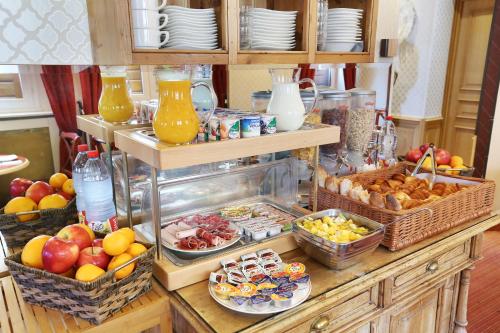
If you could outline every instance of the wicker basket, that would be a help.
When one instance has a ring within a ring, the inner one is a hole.
[[[5,263],[9,268],[10,272],[20,289],[24,300],[27,303],[58,310],[89,321],[94,324],[99,324],[104,320],[123,307],[151,289],[152,283],[152,267],[154,259],[155,247],[149,244],[143,244],[149,248],[146,252],[135,258],[136,264],[135,270],[127,277],[118,281],[114,281],[114,272],[127,265],[125,264],[107,273],[93,282],[83,282],[38,269],[25,266],[21,263],[21,257],[20,253],[5,258]]]
[[[24,246],[28,241],[34,237],[42,234],[53,235],[55,234],[66,225],[78,222],[76,206],[76,200],[74,197],[64,208],[56,209],[48,209],[36,211],[39,212],[40,217],[35,220],[24,222],[19,222],[15,214],[4,214],[4,208],[0,209],[0,230],[5,240],[8,247],[15,247]]]
[[[438,200],[408,210],[396,211],[377,208],[346,196],[335,193],[323,188],[318,188],[318,210],[323,210],[331,208],[340,208],[387,225],[382,244],[392,251],[403,249],[413,244],[454,227],[477,217],[490,213],[494,204],[495,183],[489,180],[447,175],[444,176],[480,182],[480,184],[472,186]],[[346,176],[354,182],[358,182],[365,187],[378,179],[388,179],[397,173],[405,173],[408,167],[407,163],[400,163],[392,167],[364,173]]]

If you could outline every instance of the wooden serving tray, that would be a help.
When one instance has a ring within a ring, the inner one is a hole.
[[[340,130],[338,126],[318,124],[304,126],[300,130],[284,132],[256,137],[195,144],[175,145],[166,144],[156,139],[151,129],[139,129],[120,130],[115,132],[115,144],[117,148],[130,154],[151,166],[162,170],[179,168],[202,164],[276,152],[309,147],[338,142],[340,137]]]
[[[98,140],[102,141],[106,143],[114,143],[114,132],[118,130],[131,129],[146,127],[151,125],[147,123],[139,123],[135,120],[132,120],[125,124],[116,124],[104,121],[100,118],[98,114],[93,114],[91,115],[77,115],[77,125],[78,129],[91,135]]]

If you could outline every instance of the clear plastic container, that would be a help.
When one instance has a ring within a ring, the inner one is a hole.
[[[113,191],[110,174],[106,166],[103,161],[99,159],[98,151],[88,151],[88,160],[85,166],[83,176],[83,193],[85,205],[85,213],[87,221],[92,222],[104,222],[113,218],[116,217],[116,213],[115,206],[113,202]]]
[[[324,51],[326,47],[327,31],[328,7],[328,0],[318,0],[317,7],[317,51]]]
[[[88,158],[87,156],[88,146],[87,144],[82,144],[77,146],[78,153],[73,164],[72,173],[73,184],[76,195],[76,204],[78,212],[82,212],[85,211],[85,205],[83,191],[83,178],[84,168]]]
[[[375,127],[375,104],[376,98],[375,91],[359,89],[353,89],[349,91],[351,94],[351,108],[349,114],[348,125],[347,146],[348,150],[362,154],[364,153],[372,136],[372,133]]]
[[[319,105],[321,117],[321,123],[338,126],[340,127],[340,139],[338,143],[324,145],[320,147],[321,153],[330,155],[337,154],[341,150],[346,150],[348,120],[349,112],[351,105],[351,95],[349,92],[334,90],[325,90],[320,92],[322,97],[319,102]]]
[[[269,104],[272,92],[269,90],[265,91],[259,91],[253,92],[251,96],[252,108],[252,112],[257,113],[266,113],[268,104]]]
[[[200,86],[193,88],[192,95],[193,105],[195,106],[195,110],[200,116],[200,117],[204,118],[203,113],[208,112],[214,107],[213,102],[214,104],[213,97],[210,90],[206,89],[206,87]],[[193,70],[191,79],[193,83],[200,82],[204,82],[210,86],[213,90],[213,85],[212,76],[213,72],[212,69],[212,65],[197,65],[193,66]]]

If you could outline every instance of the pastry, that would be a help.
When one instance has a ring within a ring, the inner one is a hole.
[[[402,208],[405,209],[411,209],[421,205],[421,204],[425,202],[422,200],[414,199],[410,199],[402,202]]]
[[[328,174],[326,170],[321,166],[320,165],[317,169],[318,177],[318,184],[319,186],[324,188],[325,186],[325,181],[328,176]]]
[[[442,197],[438,195],[432,194],[425,200],[428,202],[430,202],[441,199]]]
[[[459,190],[457,184],[446,184],[446,186],[442,194],[442,196],[447,196],[456,192]]]
[[[332,176],[330,176],[326,178],[325,183],[325,187],[326,189],[335,193],[339,193],[339,185],[340,181],[336,177]]]
[[[368,191],[367,190],[363,190],[359,195],[359,200],[366,204],[370,204],[370,195]]]
[[[352,181],[349,179],[346,178],[342,180],[340,184],[340,194],[346,196],[347,196],[352,188]]]
[[[407,177],[403,174],[401,173],[399,174],[394,174],[392,177],[393,180],[397,180],[401,182],[402,183],[404,183],[406,178]]]
[[[385,205],[384,198],[380,193],[376,192],[372,192],[371,191],[369,200],[370,204],[378,208],[385,208]]]
[[[373,184],[369,186],[368,189],[370,191],[381,193],[382,191],[380,185],[376,184]]]
[[[380,185],[385,182],[385,179],[379,178],[380,179],[376,179],[374,183],[374,184],[379,185]]]
[[[399,191],[395,193],[394,196],[398,201],[402,202],[402,201],[411,199],[409,195],[406,193],[402,191]]]
[[[418,178],[414,176],[408,176],[406,177],[405,178],[404,183],[410,183],[416,181],[414,180],[418,180]]]
[[[424,200],[428,198],[430,194],[429,191],[426,190],[422,188],[419,188],[408,195],[413,199]]]
[[[402,207],[400,203],[392,194],[388,194],[386,197],[386,208],[391,210],[398,211],[402,209]]]
[[[393,190],[389,185],[387,181],[384,181],[380,186],[382,193],[385,193],[390,191]]]
[[[387,183],[391,189],[395,190],[396,189],[401,185],[403,184],[403,182],[398,180],[390,179],[386,181],[388,182]]]
[[[349,193],[349,195],[352,199],[356,200],[360,200],[360,193],[363,192],[363,187],[360,185],[356,185],[358,186],[353,187]]]
[[[435,183],[431,191],[431,194],[438,195],[438,196],[442,196],[444,191],[446,187],[446,184],[442,183]]]

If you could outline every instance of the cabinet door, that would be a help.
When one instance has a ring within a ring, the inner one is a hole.
[[[441,289],[436,289],[424,295],[416,301],[401,308],[390,316],[390,333],[431,333],[436,331],[436,324],[438,308],[439,294]]]

